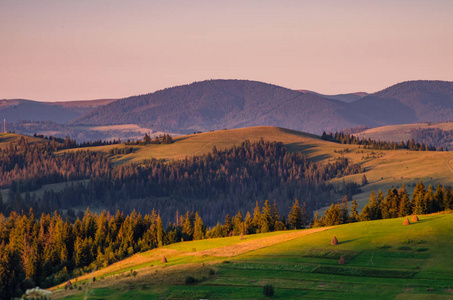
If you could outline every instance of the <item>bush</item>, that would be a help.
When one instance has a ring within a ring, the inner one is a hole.
[[[192,276],[187,276],[185,279],[185,284],[188,285],[195,284],[199,281],[197,279]]]
[[[274,294],[274,289],[272,285],[268,284],[266,284],[263,288],[263,294],[267,297],[272,297]]]
[[[418,252],[423,252],[428,251],[428,248],[424,247],[420,247],[415,250]]]
[[[396,248],[399,250],[407,251],[412,250],[412,248],[407,246],[403,246]]]
[[[211,268],[209,270],[209,275],[212,276],[216,274],[215,270]]]
[[[408,244],[415,243],[415,241],[411,239],[406,239],[408,240],[405,240],[401,243],[405,244]]]
[[[384,244],[380,246],[377,248],[384,249],[388,249],[392,247],[393,246],[386,244]]]

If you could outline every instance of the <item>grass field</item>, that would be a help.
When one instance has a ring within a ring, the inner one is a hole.
[[[436,214],[420,217],[420,222],[403,227],[403,218],[349,224],[335,227],[271,233],[248,236],[243,241],[236,237],[180,243],[138,254],[73,282],[76,286],[75,290],[54,289],[53,299],[124,299],[128,297],[135,299],[266,299],[262,292],[264,284],[271,284],[275,291],[274,299],[453,299],[453,253],[451,249],[453,214]],[[339,245],[331,246],[330,241],[334,235],[339,239]],[[346,265],[339,265],[338,261],[341,256],[346,257]],[[167,257],[169,263],[163,264],[159,261],[163,254]],[[190,275],[197,283],[185,284]],[[94,275],[97,279],[94,284],[91,279]]]

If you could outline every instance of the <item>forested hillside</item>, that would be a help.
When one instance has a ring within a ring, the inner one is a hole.
[[[339,188],[325,183],[331,179],[362,172],[360,166],[351,164],[344,157],[324,164],[310,161],[302,153],[288,153],[282,143],[261,141],[256,143],[244,142],[241,146],[219,151],[214,147],[212,153],[169,162],[153,159],[137,164],[112,165],[104,154],[82,150],[55,155],[51,143],[31,147],[22,142],[15,147],[4,150],[2,158],[2,169],[3,187],[9,187],[9,195],[3,211],[27,209],[32,206],[37,213],[96,205],[111,210],[119,209],[128,213],[135,209],[142,212],[148,212],[154,209],[159,210],[165,222],[174,218],[176,211],[198,210],[208,224],[215,224],[220,216],[240,210],[251,210],[257,201],[278,199],[283,207],[288,207],[295,198],[303,198],[310,211],[325,205],[341,195],[351,195],[359,191],[356,183],[345,183]],[[19,192],[31,192],[44,183],[72,181],[79,179],[91,179],[85,183],[69,184],[58,192],[53,191],[45,192],[41,200],[28,193],[25,200]],[[114,148],[110,153],[115,154]]]
[[[119,100],[84,116],[72,122],[71,124],[84,125],[138,124],[161,131],[186,133],[196,131],[205,131],[261,125],[278,126],[297,129],[312,132],[317,132],[322,128],[334,129],[350,127],[356,124],[342,117],[342,101],[326,99],[316,95],[296,91],[260,82],[241,80],[211,80],[170,88],[150,94],[136,96]]]

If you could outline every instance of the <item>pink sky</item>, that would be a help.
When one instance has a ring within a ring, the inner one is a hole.
[[[271,83],[294,89],[308,89],[327,94],[363,91],[374,92],[402,81],[420,79],[453,80],[453,1],[421,1],[417,0],[393,1],[222,1],[84,1],[44,1],[0,0],[0,98],[22,98],[46,101],[109,98],[117,98],[152,92],[167,87],[209,79],[249,79]]]

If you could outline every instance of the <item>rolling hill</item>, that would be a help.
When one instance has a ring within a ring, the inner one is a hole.
[[[369,183],[361,188],[363,192],[354,196],[361,208],[367,203],[371,191],[380,189],[385,193],[389,188],[400,187],[404,182],[411,193],[417,181],[422,180],[426,185],[439,183],[453,186],[453,156],[452,152],[392,150],[381,150],[363,149],[356,145],[343,145],[322,140],[317,136],[293,130],[275,127],[256,127],[216,131],[198,134],[185,135],[174,138],[174,143],[169,144],[138,146],[133,153],[111,157],[112,161],[117,164],[142,161],[151,158],[170,160],[177,159],[183,159],[187,156],[201,155],[211,152],[215,145],[219,150],[238,145],[245,140],[258,141],[262,138],[266,140],[282,142],[290,152],[302,152],[311,160],[325,162],[332,161],[341,156],[348,158],[352,163],[360,164],[365,171]],[[125,147],[123,144],[87,148],[91,151],[102,151],[107,154],[110,149],[117,147]],[[344,180],[360,183],[363,174],[344,176]],[[341,184],[343,178],[334,178],[331,182]]]
[[[328,99],[312,94],[295,91],[272,85],[259,82],[240,80],[211,80],[167,89],[150,94],[137,96],[119,100],[85,115],[70,123],[76,125],[101,125],[124,124],[136,124],[156,130],[179,133],[216,130],[227,128],[235,128],[264,125],[269,126],[277,126],[318,133],[322,129],[335,131],[339,129],[357,125],[342,116],[345,104],[337,100]]]
[[[274,299],[428,299],[450,299],[453,295],[453,254],[450,250],[452,235],[453,214],[434,214],[420,217],[420,221],[404,227],[402,218],[355,223],[333,227],[277,232],[245,236],[244,241],[237,237],[222,238],[178,243],[137,254],[100,270],[86,274],[72,281],[73,287],[69,290],[62,289],[64,285],[53,288],[53,299],[123,299],[127,297],[137,299],[226,299],[264,299],[263,286],[270,283],[275,291]],[[329,243],[334,235],[339,239],[339,245],[333,246]],[[339,259],[342,255],[347,263],[339,266]],[[167,263],[160,262],[163,255],[168,259]]]

